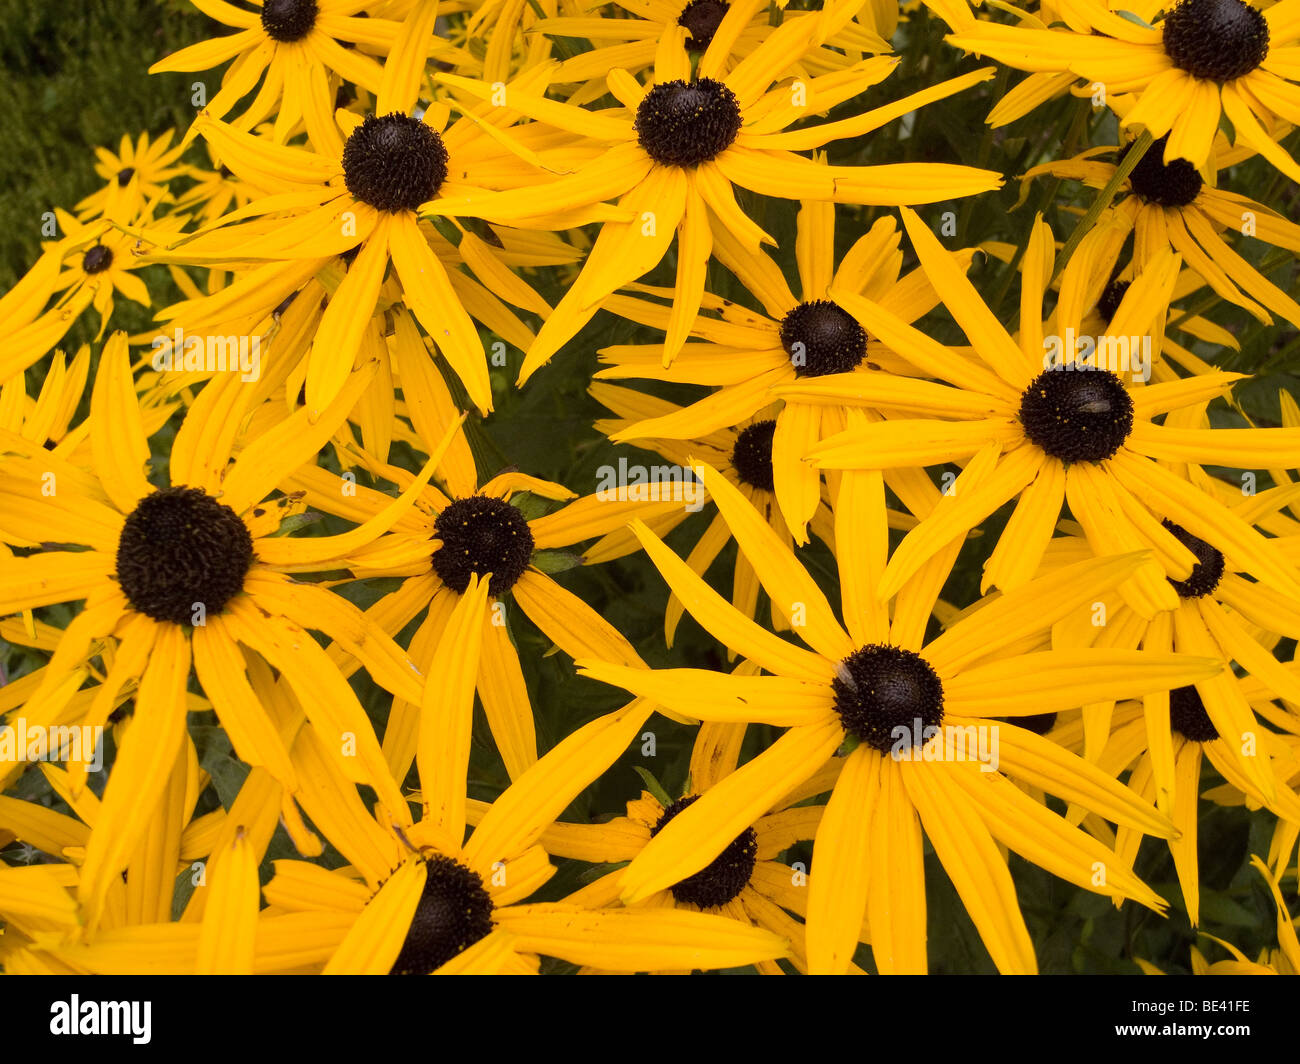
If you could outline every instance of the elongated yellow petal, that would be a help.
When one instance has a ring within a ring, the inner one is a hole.
[[[515,936],[517,948],[607,970],[624,972],[670,969],[714,969],[740,966],[788,955],[789,943],[770,932],[727,917],[672,908],[587,910],[558,903],[509,907],[496,914],[502,927]]]
[[[810,974],[844,974],[853,959],[872,886],[869,871],[873,864],[869,850],[872,823],[881,795],[881,774],[886,765],[879,753],[864,744],[850,753],[818,827],[808,888],[806,947]]]
[[[1019,907],[1013,880],[987,828],[961,812],[965,806],[963,792],[947,778],[950,765],[913,760],[903,775],[906,791],[919,814],[926,833],[999,970],[1005,974],[1036,974],[1037,966],[1032,944]]]
[[[755,822],[780,797],[817,770],[844,739],[838,720],[829,720],[821,724],[791,729],[763,752],[680,813],[657,834],[624,873],[622,884],[624,903],[632,904],[668,887],[705,867],[738,835]]]
[[[427,876],[426,866],[422,861],[408,860],[403,863],[384,884],[353,923],[323,969],[321,974],[348,975],[380,975],[389,973],[398,957],[416,911]]]
[[[232,846],[208,885],[209,896],[201,926],[195,970],[197,974],[226,975],[252,974],[256,929],[260,894],[255,855],[244,833],[239,831]]]

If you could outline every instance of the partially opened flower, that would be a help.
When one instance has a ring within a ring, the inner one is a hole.
[[[994,840],[1080,887],[1161,909],[1163,902],[1102,844],[1070,826],[1011,782],[1019,778],[1115,821],[1168,837],[1173,825],[1107,775],[1035,733],[995,719],[1075,708],[1109,696],[1105,692],[1167,690],[1220,671],[1218,659],[1112,650],[1037,651],[1049,628],[1131,573],[1133,557],[1085,563],[973,609],[936,638],[925,638],[932,609],[957,552],[945,551],[902,586],[891,612],[873,595],[888,549],[882,477],[877,473],[845,473],[835,505],[854,515],[855,540],[837,537],[845,630],[814,580],[748,503],[715,471],[701,465],[701,476],[765,587],[808,650],[766,632],[730,606],[641,525],[635,526],[647,553],[703,626],[772,676],[729,675],[698,669],[651,670],[590,660],[578,662],[582,673],[640,694],[682,714],[705,721],[766,723],[788,729],[774,743],[672,818],[629,865],[621,882],[624,902],[631,905],[703,869],[784,795],[820,770],[841,746],[848,751],[816,835],[807,909],[807,958],[812,972],[843,972],[853,956],[865,911],[880,972],[923,972],[927,965],[923,828],[1000,970],[1029,973],[1037,966],[1010,874]]]

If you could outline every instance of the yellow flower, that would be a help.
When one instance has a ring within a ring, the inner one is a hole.
[[[935,639],[925,639],[927,624],[956,552],[945,550],[902,587],[891,613],[872,593],[885,566],[888,542],[880,473],[846,472],[835,501],[856,535],[838,538],[843,628],[819,587],[753,508],[717,472],[702,464],[701,475],[764,587],[809,650],[773,636],[732,608],[640,523],[634,526],[651,559],[704,628],[772,676],[725,675],[699,669],[650,670],[589,660],[577,662],[581,672],[703,721],[764,723],[788,729],[778,740],[677,815],[629,865],[621,882],[624,903],[634,904],[706,867],[735,837],[843,747],[849,751],[816,834],[807,911],[807,957],[812,973],[844,972],[853,954],[866,911],[877,967],[883,973],[924,971],[926,925],[921,833],[923,827],[1001,971],[1032,972],[1037,965],[1009,872],[994,839],[1078,886],[1161,909],[1164,903],[1106,848],[1069,825],[1011,783],[1014,776],[1116,821],[1168,838],[1173,825],[1104,773],[1028,730],[990,719],[1078,707],[1110,697],[1108,692],[1165,690],[1221,671],[1218,659],[1112,650],[1037,650],[1051,627],[1132,572],[1134,557],[1086,563],[972,609]],[[1099,860],[1107,870],[1104,886],[1093,873]]]
[[[572,174],[547,185],[545,201],[553,210],[574,210],[617,197],[622,217],[604,224],[580,275],[543,326],[526,357],[519,379],[521,385],[593,317],[611,293],[655,268],[678,235],[677,280],[663,357],[670,362],[681,348],[703,299],[707,263],[718,241],[726,236],[753,257],[762,243],[774,242],[737,204],[734,187],[786,199],[867,204],[930,203],[998,188],[1002,177],[990,171],[948,164],[914,163],[854,167],[832,166],[795,154],[847,137],[863,136],[917,108],[989,79],[992,69],[974,71],[844,120],[788,131],[812,107],[828,107],[851,98],[887,78],[897,60],[878,57],[856,65],[851,76],[823,75],[802,87],[771,86],[797,57],[810,50],[823,24],[819,14],[789,18],[728,73],[731,27],[746,23],[753,4],[738,3],[731,8],[694,70],[683,45],[686,29],[671,24],[658,45],[652,82],[644,86],[623,68],[609,71],[606,84],[620,107],[594,112],[526,91],[506,89],[444,73],[436,79],[481,101],[498,103],[549,127],[587,138],[604,148],[594,160],[576,159]],[[538,193],[532,188],[492,195],[442,199],[425,208],[426,213],[453,216],[469,214],[507,223],[538,215]]]
[[[1079,79],[1104,86],[1108,101],[1121,94],[1133,93],[1138,103],[1120,119],[1123,127],[1144,127],[1156,138],[1168,135],[1163,162],[1186,159],[1199,169],[1207,164],[1222,117],[1233,123],[1237,145],[1252,148],[1294,180],[1300,180],[1300,167],[1277,143],[1263,123],[1300,122],[1300,62],[1296,59],[1300,35],[1300,0],[1282,0],[1263,11],[1242,0],[1182,0],[1168,9],[1152,27],[1122,17],[1100,0],[1062,0],[1056,5],[1069,22],[1070,29],[1042,29],[976,20],[962,8],[944,3],[944,14],[957,31],[946,39],[955,46],[1034,73]]]

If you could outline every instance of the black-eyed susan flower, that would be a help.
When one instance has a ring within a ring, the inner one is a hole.
[[[115,293],[147,308],[152,304],[148,289],[135,272],[146,265],[143,257],[154,246],[102,220],[83,223],[59,208],[54,212],[64,236],[64,269],[53,286],[53,293],[67,291],[71,300],[83,289],[91,293],[90,301],[100,318],[99,338],[106,332],[113,312]],[[149,222],[152,232],[163,239],[178,231],[184,223],[183,216],[171,216]]]
[[[724,233],[751,256],[772,239],[744,213],[735,199],[735,187],[785,199],[872,204],[927,203],[999,188],[1001,177],[987,170],[937,163],[836,167],[797,154],[846,137],[865,135],[917,108],[989,79],[993,69],[972,72],[841,121],[788,130],[811,109],[844,101],[888,76],[888,63],[864,63],[868,69],[809,98],[786,85],[771,87],[794,59],[810,49],[823,24],[813,13],[788,19],[738,65],[724,73],[734,26],[744,26],[753,5],[739,2],[729,10],[694,70],[683,45],[686,28],[670,24],[660,42],[651,83],[643,85],[624,69],[611,69],[606,80],[619,108],[591,111],[525,91],[498,92],[492,85],[441,73],[438,80],[476,99],[525,114],[546,126],[591,139],[602,151],[547,187],[546,201],[555,210],[591,206],[616,197],[626,219],[604,223],[580,274],[542,327],[520,370],[521,385],[593,317],[609,295],[654,268],[678,238],[678,271],[663,357],[670,362],[681,348],[703,301],[707,260]],[[489,196],[445,197],[425,211],[451,217],[468,214],[508,223],[538,214],[538,196],[531,188]]]
[[[438,10],[437,2],[416,4],[407,23],[367,16],[367,4],[349,0],[266,0],[250,10],[221,0],[196,0],[196,5],[222,24],[238,29],[236,33],[189,46],[154,64],[149,73],[208,70],[234,59],[222,78],[221,89],[202,105],[201,115],[220,120],[257,88],[251,101],[231,123],[236,129],[249,130],[272,117],[271,141],[282,144],[302,125],[316,149],[327,152],[338,148],[338,133],[332,119],[338,77],[378,95],[384,82],[384,69],[376,59],[397,52],[418,77],[429,54],[469,58],[432,33]]]
[[[1178,597],[1175,609],[1144,619],[1115,594],[1099,594],[1095,604],[1101,611],[1080,624],[1080,617],[1059,626],[1053,635],[1056,647],[1093,646],[1141,648],[1221,657],[1239,667],[1240,676],[1226,672],[1199,682],[1181,697],[1203,707],[1218,734],[1227,736],[1221,752],[1233,761],[1236,773],[1250,780],[1254,791],[1273,801],[1287,776],[1276,777],[1272,760],[1257,753],[1259,724],[1251,704],[1279,697],[1300,704],[1300,679],[1273,656],[1269,635],[1300,636],[1300,601],[1234,570],[1221,551],[1166,518],[1161,525],[1197,559],[1186,579],[1168,579]],[[1167,814],[1174,808],[1177,773],[1169,728],[1170,693],[1154,692],[1144,697],[1156,803]],[[1085,754],[1095,760],[1110,733],[1113,702],[1084,707]],[[1240,499],[1235,512],[1256,523],[1287,501],[1287,492],[1278,490]],[[1090,551],[1080,538],[1055,539],[1045,554],[1048,567],[1085,558]],[[1243,678],[1260,689],[1254,693],[1243,687]]]
[[[762,512],[784,543],[791,543],[791,536],[775,500],[772,449],[779,406],[772,405],[733,427],[699,434],[692,441],[661,438],[630,440],[637,446],[653,449],[680,469],[687,468],[693,458],[709,463],[731,482]],[[602,403],[621,417],[597,422],[596,427],[609,436],[618,435],[633,424],[677,414],[684,408],[639,391],[597,382],[588,390]],[[730,540],[730,532],[720,514],[716,514],[700,534],[686,561],[693,571],[703,577]],[[731,604],[752,619],[758,606],[759,586],[756,575],[742,553],[737,553],[733,572]],[[583,551],[587,564],[607,561],[639,549],[639,543],[629,529],[619,529]],[[834,518],[825,498],[808,524],[812,534],[834,551]],[[661,539],[691,515],[685,507],[645,522]],[[673,595],[665,613],[665,640],[670,647],[683,610],[681,601]],[[916,524],[913,515],[890,509],[888,517],[891,528],[908,529]],[[779,631],[786,625],[779,611],[770,609],[770,621]]]
[[[832,787],[843,761],[830,757],[823,769],[780,799],[774,807],[736,837],[707,867],[638,903],[649,908],[679,908],[720,913],[767,929],[791,942],[790,961],[797,971],[807,971],[801,920],[807,910],[808,871],[800,862],[789,866],[776,858],[796,843],[813,839],[825,807],[804,804],[809,798]],[[746,729],[745,723],[701,723],[689,765],[689,792],[675,799],[645,791],[626,805],[626,815],[598,824],[554,823],[543,832],[539,842],[550,854],[592,863],[621,865],[634,859],[666,824],[736,770]],[[602,907],[618,903],[622,870],[616,867],[571,896],[569,901]],[[773,960],[756,965],[762,974],[783,974],[783,969]],[[473,809],[470,816],[480,818],[485,810]],[[865,921],[859,938],[867,941]]]
[[[1163,903],[1106,848],[1077,832],[1010,782],[1019,777],[1118,821],[1168,836],[1173,827],[1152,808],[1134,801],[1110,777],[1026,729],[994,723],[995,718],[1073,708],[1105,697],[1104,690],[1165,690],[1220,671],[1218,659],[1122,651],[1018,651],[1131,570],[1135,559],[1121,558],[1079,567],[1047,584],[1028,585],[968,614],[932,641],[925,638],[928,621],[956,552],[934,559],[899,591],[892,615],[873,595],[888,552],[881,479],[853,472],[841,480],[837,505],[855,514],[856,550],[840,546],[839,574],[846,631],[811,576],[747,502],[715,471],[701,465],[701,476],[765,587],[808,650],[763,631],[724,601],[643,526],[634,526],[653,562],[705,628],[772,676],[726,675],[699,669],[648,670],[590,660],[577,662],[582,672],[700,720],[761,722],[788,728],[776,742],[674,817],[627,868],[621,881],[623,901],[633,904],[699,871],[786,793],[820,769],[847,742],[848,752],[816,834],[807,908],[807,955],[810,972],[843,972],[853,955],[865,911],[880,972],[926,970],[923,827],[1000,970],[1030,972],[1037,966],[1012,881],[993,839],[1081,887],[1160,908]]]
[[[1020,500],[984,571],[984,586],[1016,587],[1034,572],[1066,502],[1098,555],[1153,547],[1154,555],[1124,586],[1125,600],[1144,617],[1177,607],[1177,596],[1166,578],[1187,579],[1196,560],[1161,522],[1166,519],[1222,551],[1235,565],[1290,595],[1300,595],[1300,579],[1291,560],[1244,519],[1161,461],[1192,461],[1250,468],[1286,463],[1300,442],[1290,429],[1201,429],[1158,424],[1155,417],[1223,393],[1234,378],[1210,375],[1146,386],[1142,383],[1141,338],[1162,325],[1180,261],[1166,249],[1125,292],[1109,324],[1105,351],[1082,363],[1079,350],[1048,342],[1041,312],[1053,246],[1047,225],[1037,224],[1022,265],[1020,330],[1014,339],[1000,324],[950,255],[913,213],[903,208],[904,221],[924,270],[970,342],[978,362],[938,343],[861,296],[837,296],[864,326],[915,366],[947,383],[858,374],[784,386],[778,393],[839,404],[883,405],[906,393],[908,408],[929,416],[894,418],[849,429],[809,450],[810,459],[821,467],[887,469],[969,459],[961,476],[899,546],[882,577],[878,593],[888,598],[937,551],[1012,499]],[[1075,329],[1058,317],[1057,329]]]
[[[246,679],[246,654],[260,655],[289,677],[344,773],[378,788],[399,808],[374,731],[344,677],[307,629],[324,631],[365,664],[377,682],[405,698],[419,700],[423,679],[400,648],[354,606],[323,588],[295,582],[260,554],[271,543],[282,555],[287,541],[275,534],[297,501],[273,491],[291,470],[312,457],[341,421],[367,373],[359,373],[332,410],[313,426],[301,410],[242,445],[233,464],[229,462],[240,420],[188,419],[176,435],[169,462],[170,486],[158,488],[144,474],[150,452],[131,376],[124,333],[115,333],[104,348],[92,393],[89,429],[93,472],[83,471],[36,445],[11,444],[5,459],[0,526],[9,543],[36,550],[22,558],[0,557],[0,615],[85,599],[22,713],[35,725],[55,724],[85,675],[86,662],[110,642],[113,651],[108,673],[79,724],[102,727],[123,684],[138,679],[134,725],[119,751],[87,851],[79,891],[91,914],[101,912],[109,885],[149,824],[142,812],[164,787],[166,765],[185,736],[186,691],[192,671],[211,700],[242,758],[290,781],[294,770],[278,732],[270,725]],[[412,498],[412,491],[369,529],[381,532]],[[437,452],[422,477],[432,474]]]
[[[1275,788],[1268,797],[1252,782],[1261,776],[1288,775],[1299,767],[1293,747],[1254,720],[1248,732],[1220,734],[1195,686],[1186,686],[1170,691],[1162,722],[1171,738],[1172,772],[1176,782],[1170,814],[1178,834],[1167,840],[1190,922],[1195,926],[1200,918],[1200,883],[1198,849],[1202,767],[1207,760],[1227,782],[1228,789],[1279,817],[1293,822],[1300,818],[1300,798],[1287,787]],[[1096,764],[1115,777],[1129,770],[1128,785],[1146,800],[1154,798],[1157,786],[1155,762],[1162,757],[1149,738],[1154,729],[1151,709],[1132,704],[1117,708],[1112,734]],[[1116,834],[1116,852],[1127,862],[1135,857],[1145,832],[1120,824]],[[1054,738],[1068,749],[1079,749],[1081,721],[1066,723],[1054,732]],[[1242,769],[1242,750],[1250,750],[1249,757],[1264,763],[1264,767],[1247,775]],[[1230,683],[1236,683],[1229,673],[1225,675]]]
[[[1162,162],[1165,139],[1159,139],[1147,150],[1123,183],[1124,194],[1101,218],[1115,225],[1112,262],[1100,261],[1093,267],[1100,271],[1109,270],[1129,234],[1133,234],[1133,261],[1140,268],[1164,249],[1172,247],[1212,290],[1226,300],[1245,309],[1265,323],[1271,322],[1269,310],[1295,324],[1300,317],[1300,304],[1261,274],[1224,239],[1229,234],[1246,232],[1259,241],[1294,252],[1300,252],[1300,227],[1250,197],[1208,184],[1188,159],[1177,157]],[[1026,171],[1025,180],[1042,175],[1079,179],[1091,187],[1106,187],[1128,149],[1097,148],[1073,159],[1043,164]],[[1247,153],[1233,150],[1230,158],[1219,157],[1220,170]],[[1117,150],[1116,164],[1096,158]]]
[[[126,224],[138,218],[147,205],[171,202],[173,198],[168,187],[171,180],[184,172],[184,168],[177,165],[184,149],[179,145],[171,147],[174,130],[168,130],[161,137],[151,140],[148,133],[141,133],[134,143],[129,135],[123,134],[117,155],[105,148],[96,148],[95,172],[106,182],[104,186],[78,203],[75,212],[84,221],[107,217]]]
[[[580,498],[563,486],[508,469],[480,484],[464,435],[454,430],[441,463],[447,491],[412,479],[409,473],[358,451],[352,455],[358,467],[418,494],[415,506],[394,523],[390,533],[374,540],[349,534],[284,544],[287,553],[281,558],[273,545],[262,548],[265,556],[287,564],[317,565],[317,559],[331,558],[358,578],[401,577],[402,585],[381,598],[370,611],[392,636],[423,614],[409,647],[415,663],[444,677],[439,688],[448,700],[444,710],[469,726],[475,687],[509,776],[516,778],[536,760],[536,729],[518,652],[511,637],[506,602],[511,601],[558,647],[575,658],[597,652],[622,661],[641,663],[637,651],[607,620],[544,571],[581,561],[569,548],[624,526],[637,513],[652,518],[704,499],[694,485],[680,482],[654,498],[611,498],[601,491]],[[282,481],[282,487],[320,509],[368,525],[390,510],[392,497],[306,464]],[[384,749],[395,776],[403,779],[416,755],[420,722],[429,710],[410,698],[395,701]],[[444,431],[434,416],[440,400],[402,363],[408,398],[421,413],[416,444],[428,432]],[[539,501],[566,503],[551,513],[526,513],[524,507]]]
[[[1276,142],[1268,126],[1300,120],[1300,71],[1293,56],[1300,38],[1300,2],[1285,0],[1264,9],[1241,0],[1183,0],[1167,7],[1163,18],[1149,26],[1121,16],[1099,0],[1070,0],[1062,5],[1070,27],[1047,29],[997,24],[965,14],[953,23],[957,32],[946,39],[955,46],[1023,70],[1047,74],[1065,74],[1105,86],[1107,100],[1131,93],[1137,102],[1122,118],[1123,125],[1147,129],[1154,138],[1169,135],[1162,162],[1189,159],[1195,169],[1207,165],[1221,117],[1232,123],[1237,144],[1256,150],[1280,171],[1300,181],[1300,167]]]
[[[728,233],[716,234],[713,252],[764,308],[762,314],[706,292],[700,313],[689,324],[689,335],[700,342],[687,342],[670,365],[664,366],[665,345],[621,345],[601,350],[601,360],[611,365],[597,374],[601,379],[642,378],[715,387],[709,395],[676,411],[638,421],[612,435],[616,441],[650,437],[688,440],[742,423],[770,405],[779,386],[834,375],[865,375],[884,380],[913,370],[864,326],[847,303],[832,292],[866,296],[911,323],[934,308],[938,296],[922,270],[901,274],[900,234],[893,219],[881,218],[838,259],[835,254],[835,206],[806,201],[799,213],[795,250],[801,298],[794,296],[776,260],[762,253],[751,254]],[[819,473],[802,458],[811,446],[845,428],[844,414],[834,407],[786,396],[775,413],[771,452],[772,491],[796,544],[808,542],[807,525],[816,512],[821,493]],[[655,302],[617,294],[605,302],[608,309],[636,322],[667,330],[675,313]]]
[[[339,110],[335,115],[349,135],[331,151],[281,147],[207,118],[195,123],[228,167],[265,195],[223,220],[232,223],[183,243],[155,259],[195,264],[264,263],[214,299],[225,313],[261,319],[337,255],[353,256],[316,329],[307,379],[307,405],[315,416],[331,402],[351,370],[391,262],[400,281],[402,296],[460,378],[472,402],[485,413],[493,407],[483,342],[457,289],[419,224],[416,211],[444,196],[463,197],[489,187],[534,186],[550,146],[539,142],[540,156],[526,142],[542,140],[524,132],[523,143],[498,123],[469,113],[450,125],[448,105],[430,105],[420,120],[410,115],[419,91],[418,81],[402,73],[410,58],[400,54],[389,65],[377,101],[378,117]],[[602,217],[601,211],[565,212],[566,224]],[[534,194],[534,211],[553,219],[555,212]]]
[[[276,911],[298,916],[306,933],[333,937],[334,945],[320,970],[326,974],[536,974],[538,954],[623,972],[669,967],[716,968],[756,963],[787,955],[788,942],[766,930],[710,913],[606,908],[570,902],[525,903],[555,872],[538,838],[566,805],[627,747],[654,707],[638,699],[617,712],[591,722],[570,735],[491,803],[467,839],[464,765],[456,762],[460,743],[439,743],[438,728],[421,735],[420,791],[410,799],[420,804],[420,817],[406,827],[368,813],[352,785],[331,770],[304,782],[304,805],[323,832],[353,866],[336,872],[296,861],[280,861],[264,893]]]
[[[660,41],[670,26],[680,26],[687,32],[680,43],[688,58],[701,56],[713,41],[732,6],[727,0],[629,0],[615,4],[609,15],[563,15],[538,21],[534,31],[558,38],[581,38],[594,46],[564,60],[555,80],[561,84],[580,83],[580,87],[568,100],[574,104],[601,97],[605,92],[605,73],[616,67],[635,75],[654,65]],[[880,5],[863,5],[853,18],[839,27],[824,43],[796,59],[789,73],[806,78],[845,70],[864,57],[890,52],[889,40],[897,24],[897,9]],[[723,72],[754,51],[772,31],[771,10],[757,3],[747,3],[748,23],[731,22],[726,29],[733,36],[730,56],[723,60]],[[820,16],[830,21],[836,13],[825,7]]]

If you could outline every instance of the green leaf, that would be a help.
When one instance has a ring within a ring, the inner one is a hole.
[[[545,574],[553,574],[566,571],[581,566],[584,560],[582,556],[568,551],[556,550],[540,550],[533,553],[532,560],[533,565]]]
[[[674,802],[668,795],[665,789],[648,769],[638,765],[633,767],[643,781],[648,792],[657,799],[666,810]]]

